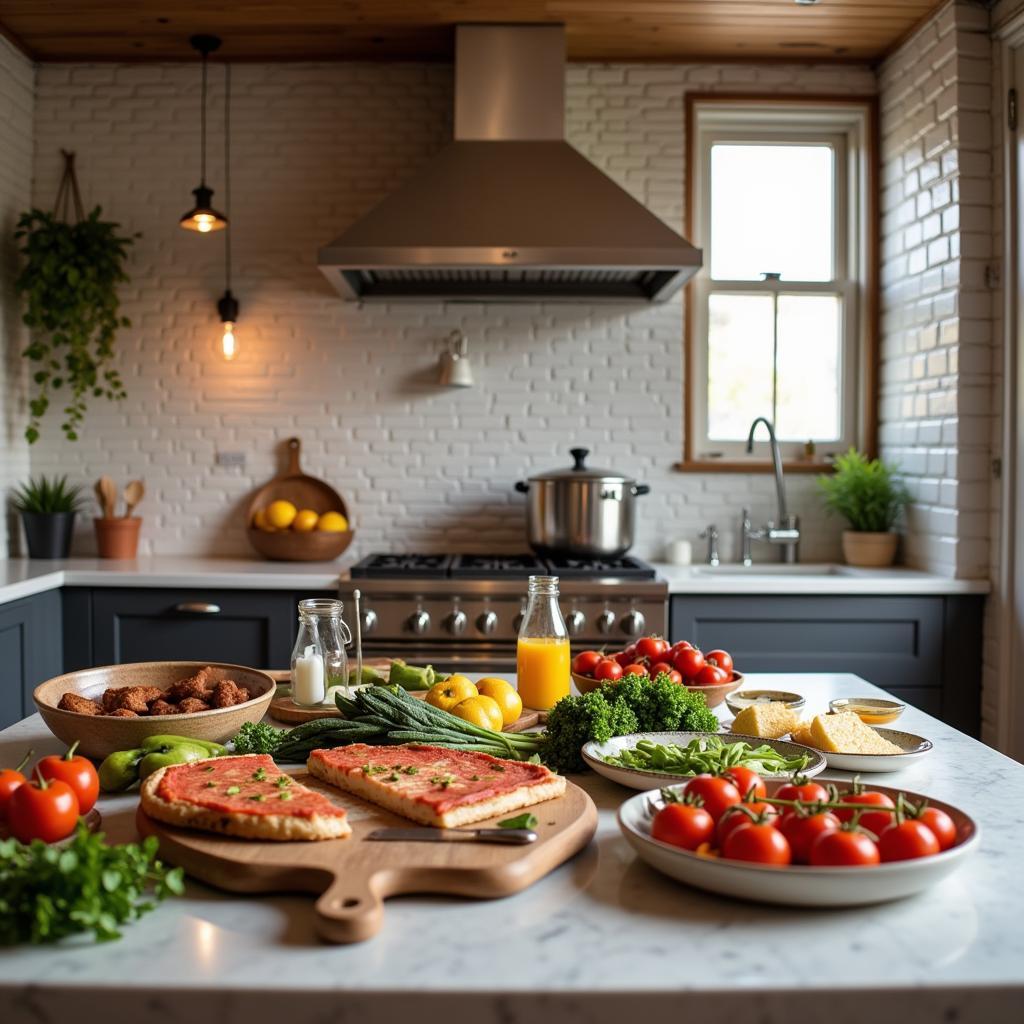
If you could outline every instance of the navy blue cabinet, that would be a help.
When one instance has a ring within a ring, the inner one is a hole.
[[[54,591],[40,594],[0,605],[0,729],[14,723],[35,711],[31,692],[39,683],[62,673],[62,612],[60,595]]]
[[[982,622],[983,598],[971,596],[883,596],[673,595],[670,607],[670,635],[673,642],[684,638],[704,649],[727,648],[744,672],[852,672],[972,735],[977,735],[980,717]]]

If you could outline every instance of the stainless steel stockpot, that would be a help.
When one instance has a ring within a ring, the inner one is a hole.
[[[635,498],[649,492],[649,487],[614,471],[589,468],[585,464],[589,449],[575,448],[570,451],[575,464],[570,468],[546,472],[516,483],[516,490],[527,494],[527,532],[529,544],[537,553],[584,558],[614,558],[622,555],[633,545],[635,520]]]

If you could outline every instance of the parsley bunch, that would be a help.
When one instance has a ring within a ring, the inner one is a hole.
[[[179,895],[185,890],[181,868],[169,870],[156,858],[158,842],[153,836],[138,844],[107,846],[102,833],[92,833],[81,823],[71,841],[64,847],[49,846],[38,840],[26,845],[12,839],[0,841],[0,945],[51,943],[80,932],[92,932],[98,942],[120,938],[118,927],[155,908],[157,902],[172,894]]]

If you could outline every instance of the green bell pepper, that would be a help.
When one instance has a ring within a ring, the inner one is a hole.
[[[397,685],[408,691],[417,691],[428,690],[438,680],[433,666],[429,665],[424,668],[409,665],[397,659],[391,665],[388,678],[388,683]]]
[[[164,752],[167,748],[182,744],[188,744],[205,748],[208,752],[207,756],[213,757],[218,756],[224,756],[229,753],[227,747],[218,743],[170,734],[163,734],[149,737],[142,742],[141,747],[144,751],[155,752]]]
[[[106,757],[101,764],[98,771],[100,786],[103,792],[121,792],[127,790],[138,781],[138,766],[146,751],[139,749],[126,750],[114,752]]]
[[[228,751],[226,747],[217,743],[169,734],[163,734],[145,738],[139,748],[111,753],[100,765],[99,774],[101,788],[105,792],[123,792],[160,768],[170,764],[186,763],[197,760],[226,755]]]
[[[142,781],[159,769],[174,764],[182,764],[217,756],[210,751],[207,746],[192,741],[180,741],[173,745],[169,745],[164,749],[153,750],[145,755],[138,764],[138,780]]]

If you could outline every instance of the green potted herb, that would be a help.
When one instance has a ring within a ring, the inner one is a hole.
[[[13,501],[14,506],[21,516],[28,545],[29,558],[58,559],[68,557],[75,516],[82,503],[80,487],[68,485],[66,476],[48,478],[42,475],[35,479],[31,479],[15,491]]]
[[[850,525],[842,534],[843,553],[847,564],[866,567],[881,567],[893,564],[900,536],[892,529],[909,497],[906,487],[895,476],[898,469],[877,459],[871,460],[852,447],[847,453],[836,457],[832,474],[820,476],[818,482],[828,509],[843,516]]]

